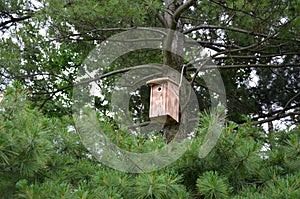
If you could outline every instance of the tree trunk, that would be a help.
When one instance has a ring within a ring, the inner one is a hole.
[[[178,71],[181,71],[181,69],[183,65],[183,47],[184,41],[183,34],[176,34],[178,33],[182,33],[183,31],[183,24],[180,18],[176,23],[175,27],[173,26],[174,20],[173,16],[178,7],[182,5],[184,1],[173,1],[167,0],[165,1],[166,7],[166,11],[164,14],[165,23],[167,26],[166,28],[170,29],[168,36],[165,42],[166,48],[167,50],[164,51],[164,64],[169,66],[173,68]]]
[[[184,53],[183,49],[184,43],[184,39],[183,34],[177,34],[183,32],[183,24],[180,18],[174,26],[174,14],[178,8],[183,4],[183,0],[179,1],[165,0],[166,11],[163,16],[165,23],[166,28],[170,30],[169,31],[168,36],[164,42],[165,48],[164,53],[163,51],[164,57],[164,64],[174,69],[180,73],[184,63]],[[163,131],[164,138],[167,143],[173,140],[173,139],[179,130],[179,123],[175,124],[165,124]],[[179,82],[180,76],[178,76],[178,73],[175,73],[169,70],[167,76]],[[183,114],[180,115],[183,117]]]

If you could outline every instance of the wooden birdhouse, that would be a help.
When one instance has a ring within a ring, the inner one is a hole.
[[[171,79],[167,77],[163,77],[165,78],[160,78],[151,80],[145,83],[151,87],[150,100],[150,106],[149,117],[157,122],[162,123],[174,123],[179,122],[179,87],[177,83]]]

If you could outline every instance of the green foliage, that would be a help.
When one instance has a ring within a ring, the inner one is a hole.
[[[297,198],[299,197],[300,189],[300,177],[299,172],[294,175],[287,175],[283,177],[278,177],[275,179],[267,183],[265,188],[262,190],[262,194],[263,192],[265,196],[268,196],[274,198]]]
[[[0,198],[132,198],[164,198],[227,198],[299,198],[300,180],[299,169],[300,165],[299,152],[299,127],[287,132],[278,132],[268,135],[258,128],[249,125],[239,126],[229,121],[214,149],[204,158],[199,158],[199,149],[208,130],[204,127],[215,120],[210,113],[202,114],[200,125],[189,149],[183,156],[174,163],[166,168],[151,173],[133,174],[124,173],[107,168],[93,158],[81,143],[78,133],[72,129],[72,120],[65,118],[47,118],[35,109],[31,109],[31,104],[25,98],[26,92],[21,91],[22,87],[20,83],[15,82],[13,87],[8,88],[1,101],[0,156]],[[140,137],[140,142],[147,143],[142,147],[137,145],[130,135],[118,130],[115,134],[110,136],[113,142],[117,142],[126,147],[133,143],[131,150],[139,152],[155,150],[163,141]]]
[[[229,198],[233,197],[240,198],[269,198],[270,193],[275,192],[279,193],[281,190],[282,194],[289,194],[288,189],[293,193],[297,188],[299,179],[298,172],[300,167],[299,162],[299,150],[295,147],[299,147],[299,128],[286,132],[275,132],[269,136],[261,129],[246,125],[240,126],[230,121],[218,141],[217,145],[213,149],[205,158],[200,159],[198,155],[200,147],[203,142],[203,137],[207,131],[206,127],[212,118],[209,114],[202,114],[198,135],[194,138],[189,150],[185,154],[185,155],[169,167],[174,168],[182,174],[184,185],[192,190],[198,190],[200,195],[209,198],[218,198],[217,193],[225,194],[220,198],[224,198],[227,193]],[[287,174],[292,175],[292,184],[295,185],[290,187],[287,182]],[[280,182],[284,181],[287,188],[276,183],[279,178]],[[296,195],[300,195],[295,191]],[[276,198],[276,194],[272,194]]]
[[[235,0],[213,1],[196,1],[195,5],[181,14],[180,19],[184,31],[203,46],[214,50],[219,55],[212,60],[219,65],[225,86],[228,103],[228,121],[212,151],[205,157],[199,155],[208,137],[209,126],[217,121],[210,112],[200,113],[200,123],[188,149],[182,157],[166,168],[151,173],[135,174],[123,173],[106,167],[95,159],[82,143],[79,133],[74,128],[74,120],[70,118],[73,92],[71,88],[81,64],[91,50],[98,44],[117,32],[138,27],[161,27],[166,25],[161,23],[158,16],[168,15],[170,10],[166,9],[165,4],[158,0],[108,0],[104,1],[94,0],[44,0],[37,7],[37,1],[23,0],[0,1],[0,30],[3,34],[0,40],[0,89],[1,93],[0,110],[0,198],[105,198],[130,198],[153,199],[164,198],[300,198],[300,152],[299,107],[299,16],[300,6],[297,1],[267,0],[253,1]],[[122,149],[132,152],[145,153],[167,146],[160,132],[145,132],[141,135],[134,136],[128,133],[126,127],[118,126],[114,120],[107,116],[111,92],[114,88],[116,76],[102,79],[101,97],[96,99],[96,107],[101,127],[112,142]],[[151,63],[162,63],[164,59],[161,50],[143,49],[123,55],[114,61],[110,67],[103,69],[104,73],[137,65]],[[131,96],[129,104],[130,117],[137,122],[148,122],[149,90],[145,86],[137,89],[138,94]],[[271,131],[267,133],[259,128],[251,125],[251,121],[273,116],[282,117],[286,112],[294,125],[287,131]],[[209,90],[202,79],[197,77],[193,85],[200,103],[201,111],[210,107]],[[187,79],[194,75],[194,70],[188,66],[186,75]],[[257,78],[256,85],[250,85],[253,75]],[[171,1],[172,6],[179,7],[180,1]],[[187,29],[200,26],[200,30],[191,32]]]
[[[91,38],[95,36],[98,36],[100,40],[103,40],[112,34],[112,32],[100,31],[101,32],[94,31],[100,28],[120,27],[124,28],[136,26],[150,26],[146,24],[149,20],[156,21],[152,18],[151,13],[155,13],[163,7],[159,1],[146,1],[120,0],[98,1],[95,0],[87,1],[82,0],[63,3],[58,0],[51,0],[43,12],[47,15],[50,13],[56,25],[52,26],[51,31],[54,35],[56,31],[60,32],[63,36],[67,36],[72,33],[67,24],[70,24],[74,25],[75,29],[80,32],[85,32],[92,31],[93,33],[84,37]],[[61,22],[66,26],[61,26]],[[126,18],[124,15],[126,12]]]
[[[86,151],[79,141],[79,137],[72,132],[68,131],[67,127],[71,125],[70,121],[64,120],[50,119],[45,117],[37,110],[31,108],[31,104],[25,99],[25,92],[21,92],[20,83],[14,83],[14,87],[8,88],[1,101],[0,123],[1,125],[0,132],[0,169],[1,167],[0,196],[3,198],[11,198],[17,188],[25,193],[19,195],[20,198],[35,198],[42,192],[48,193],[52,198],[57,198],[53,193],[62,189],[67,189],[72,184],[79,186],[79,181],[83,181],[83,178],[89,178],[88,173],[93,169],[80,159],[86,157]],[[74,175],[74,171],[79,172],[80,177]],[[69,179],[65,182],[61,183],[64,179]],[[50,180],[45,183],[45,179]],[[46,196],[43,198],[51,198]]]
[[[20,80],[31,92],[31,100],[46,113],[60,117],[67,114],[71,114],[70,108],[72,95],[72,91],[67,85],[71,86],[76,76],[76,71],[91,50],[98,44],[113,35],[127,29],[133,29],[137,27],[159,27],[166,26],[158,16],[165,16],[168,12],[163,1],[155,0],[146,0],[137,2],[133,0],[108,0],[104,1],[92,0],[88,1],[80,0],[73,1],[47,0],[34,3],[28,0],[18,1],[3,1],[0,5],[0,30],[7,29],[6,36],[0,41],[0,86],[1,91],[14,80]],[[299,90],[298,84],[299,74],[299,6],[296,0],[267,0],[250,2],[242,0],[228,0],[212,2],[206,0],[196,1],[195,5],[181,14],[180,19],[182,26],[188,36],[198,41],[201,45],[217,52],[219,56],[214,58],[213,62],[221,68],[230,65],[230,69],[225,69],[221,71],[226,88],[229,119],[239,123],[245,123],[244,116],[251,117],[256,114],[255,120],[272,116],[285,107],[287,111],[292,111],[294,107],[299,107],[298,98],[293,98]],[[119,58],[105,72],[146,63],[162,63],[164,59],[161,51],[154,51],[152,49],[132,52]],[[202,111],[210,106],[210,102],[207,89],[200,78],[196,78],[194,86],[199,100],[199,105]],[[109,100],[109,89],[104,86],[113,85],[114,77],[103,80],[103,95]],[[2,22],[24,16],[28,18],[1,26]],[[249,86],[254,73],[258,80],[255,86]],[[197,27],[202,24],[206,24],[201,29],[190,32],[189,28]],[[135,107],[134,103],[141,104],[142,99],[137,96],[131,107]],[[135,115],[148,115],[140,110]],[[181,2],[171,1],[177,8]],[[9,28],[20,23],[17,29]],[[293,117],[293,122],[298,122],[297,117]],[[187,77],[195,71],[189,70]],[[99,102],[98,107],[106,108]],[[277,67],[271,70],[269,66]]]
[[[197,187],[200,195],[204,196],[204,198],[217,198],[215,199],[223,198],[227,198],[229,194],[230,190],[228,186],[228,183],[226,178],[219,176],[217,172],[209,171],[211,172],[206,172],[201,176],[197,179]]]
[[[181,177],[171,173],[165,173],[159,174],[155,172],[151,173],[153,174],[142,174],[138,176],[131,182],[132,184],[131,186],[134,192],[132,196],[139,199],[143,199],[152,198],[159,199],[178,198],[178,196],[187,196],[187,194],[184,186],[180,185]]]
[[[34,178],[38,180],[42,175],[45,167],[50,157],[48,152],[51,148],[50,141],[48,136],[50,129],[50,121],[42,116],[37,110],[33,110],[29,108],[29,104],[21,100],[25,98],[24,93],[20,93],[20,88],[9,88],[1,101],[0,122],[1,126],[0,131],[0,161],[2,184],[0,191],[2,193],[6,190],[11,190],[8,188],[19,179],[22,178]]]

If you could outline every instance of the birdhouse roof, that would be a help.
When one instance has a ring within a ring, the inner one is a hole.
[[[150,86],[160,84],[167,82],[170,82],[176,85],[178,85],[178,83],[168,77],[161,77],[163,78],[159,78],[147,81],[146,84]]]

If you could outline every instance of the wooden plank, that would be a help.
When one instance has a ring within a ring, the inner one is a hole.
[[[148,81],[147,84],[152,87],[151,88],[150,101],[150,106],[149,117],[154,120],[162,123],[166,122],[168,123],[179,122],[179,91],[178,84],[174,81],[171,79],[167,77],[163,78],[160,78]]]
[[[165,87],[167,86],[163,85],[155,85],[153,86],[152,87],[150,101],[150,118],[153,117],[162,116],[166,114],[166,102],[165,98],[166,96]],[[162,90],[159,90],[160,89]]]
[[[168,88],[167,103],[167,110],[166,114],[171,116],[176,122],[179,122],[179,97],[178,86],[170,82],[168,85],[169,90]]]

